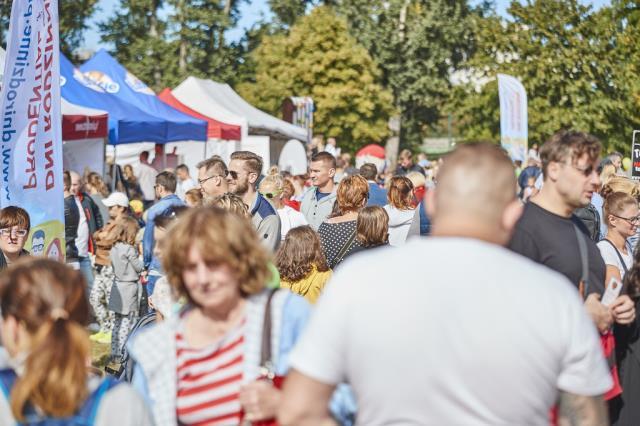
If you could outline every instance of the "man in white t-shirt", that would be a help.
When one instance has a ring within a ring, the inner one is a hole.
[[[158,173],[149,163],[149,152],[144,151],[139,154],[140,163],[135,170],[135,174],[143,194],[144,200],[147,206],[153,203],[155,199],[155,178]]]
[[[185,195],[188,191],[197,187],[197,184],[193,178],[191,178],[189,171],[188,166],[184,164],[181,164],[176,167],[176,171],[177,185],[176,194],[180,199],[184,201]]]
[[[325,291],[308,326],[290,357],[291,371],[286,382],[278,420],[281,425],[311,425],[329,421],[326,405],[337,383],[350,383],[358,403],[357,424],[452,425],[497,425],[548,424],[550,409],[558,402],[560,419],[574,425],[577,418],[585,424],[607,424],[607,413],[601,396],[613,385],[594,326],[583,307],[577,291],[564,276],[505,249],[522,208],[515,196],[516,181],[513,166],[505,153],[496,146],[483,144],[462,146],[447,158],[439,173],[437,189],[428,192],[426,203],[433,219],[433,238],[414,240],[399,248],[374,250],[357,255],[342,264]],[[429,274],[420,274],[410,265],[421,265]]]

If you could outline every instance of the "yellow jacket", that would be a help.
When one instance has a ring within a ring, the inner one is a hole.
[[[315,265],[314,265],[310,273],[304,278],[296,282],[292,282],[282,279],[280,284],[281,288],[285,288],[291,290],[292,292],[302,296],[313,305],[315,303],[332,274],[331,270],[323,272],[318,271]]]

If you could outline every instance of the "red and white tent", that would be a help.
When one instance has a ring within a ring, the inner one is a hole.
[[[87,169],[103,174],[104,170],[105,141],[108,136],[108,113],[105,111],[93,109],[73,104],[62,98],[61,102],[62,116],[63,158],[64,169],[73,170],[81,174]]]

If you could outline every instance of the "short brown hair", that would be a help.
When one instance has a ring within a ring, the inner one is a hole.
[[[290,229],[276,254],[276,265],[280,274],[281,279],[291,282],[296,282],[306,277],[312,270],[314,265],[321,273],[329,270],[327,262],[322,250],[320,240],[317,233],[310,226],[306,225]]]
[[[369,185],[365,178],[359,175],[345,177],[340,183],[337,190],[337,202],[339,211],[341,215],[350,212],[356,212],[361,210],[365,206],[369,193]]]
[[[185,193],[185,201],[189,201],[190,202],[196,206],[201,206],[203,201],[203,197],[201,192],[198,188],[195,188],[191,189]]]
[[[363,247],[372,247],[388,243],[388,237],[389,217],[385,209],[379,206],[368,206],[363,209],[360,212],[357,219],[357,239]]]
[[[392,178],[390,182],[387,197],[390,205],[400,210],[408,210],[412,208],[414,186],[411,180],[404,176],[397,176]]]
[[[217,174],[226,177],[228,174],[228,169],[226,164],[222,158],[218,155],[214,155],[209,158],[198,163],[195,168],[199,169],[204,168],[206,172],[213,170]]]
[[[168,192],[174,193],[176,189],[177,183],[175,174],[168,171],[164,171],[159,173],[156,177],[155,181],[156,185],[160,185],[164,187]]]
[[[336,158],[331,154],[325,151],[322,151],[315,154],[311,157],[311,162],[316,162],[321,161],[325,163],[329,164],[330,168],[334,168],[335,169],[337,165]]]
[[[241,197],[235,194],[231,193],[226,193],[219,196],[214,197],[213,199],[207,200],[206,205],[208,206],[212,206],[228,211],[241,217],[248,218],[251,216],[249,212],[249,208],[244,202]]]
[[[263,161],[262,157],[250,151],[237,151],[231,154],[231,160],[239,160],[244,161],[244,167],[246,171],[260,175],[262,171],[263,165]]]
[[[262,245],[250,221],[232,213],[215,207],[201,207],[189,210],[171,227],[165,239],[169,243],[164,246],[163,265],[169,281],[181,295],[185,295],[190,302],[194,303],[184,285],[183,272],[187,266],[190,249],[194,247],[198,249],[203,259],[209,264],[225,264],[230,268],[240,284],[241,295],[246,296],[260,292],[271,278],[271,273],[268,266],[269,257]]]
[[[0,229],[7,228],[11,228],[15,226],[20,227],[29,231],[30,229],[30,219],[29,215],[27,211],[19,207],[15,206],[8,206],[0,210]]]
[[[570,130],[564,130],[556,133],[546,142],[540,147],[540,157],[542,165],[543,176],[547,177],[547,169],[550,162],[555,162],[562,163],[568,160],[575,164],[579,158],[586,154],[591,162],[596,161],[600,155],[602,147],[600,141],[595,137],[587,133]]]
[[[399,159],[404,159],[413,158],[413,155],[411,151],[407,149],[405,149],[401,151],[399,155]]]
[[[368,180],[375,181],[378,173],[377,168],[373,163],[365,163],[360,167],[359,172],[361,176]]]
[[[604,222],[608,225],[610,225],[609,216],[611,215],[615,216],[621,214],[625,207],[632,205],[638,206],[638,200],[630,195],[624,192],[614,192],[606,197],[603,207]]]

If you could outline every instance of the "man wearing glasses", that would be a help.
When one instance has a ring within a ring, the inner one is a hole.
[[[0,270],[3,270],[16,261],[21,257],[30,254],[24,248],[30,228],[30,218],[28,214],[24,209],[14,206],[9,206],[0,210],[0,249],[1,253],[0,260]]]
[[[539,193],[526,206],[510,243],[512,250],[563,274],[582,291],[586,307],[599,330],[604,333],[613,323],[628,324],[636,317],[633,303],[627,295],[621,295],[609,308],[598,302],[605,290],[605,265],[597,246],[589,237],[586,226],[572,213],[577,209],[588,205],[601,183],[596,171],[602,146],[595,137],[581,132],[560,131],[542,146],[540,152],[544,183]],[[583,268],[588,270],[587,276],[583,277]],[[582,257],[580,245],[584,253]]]
[[[257,190],[258,179],[261,173],[263,165],[263,161],[261,157],[254,153],[247,151],[236,151],[231,156],[231,160],[229,166],[229,173],[227,180],[229,191],[241,197],[244,203],[249,207],[249,211],[252,217],[252,222],[264,246],[273,251],[277,249],[281,239],[281,224],[279,216],[274,208]]]
[[[227,176],[228,172],[227,166],[220,156],[215,155],[197,164],[196,167],[198,170],[198,186],[205,200],[210,200],[218,196],[223,195],[228,192]]]

